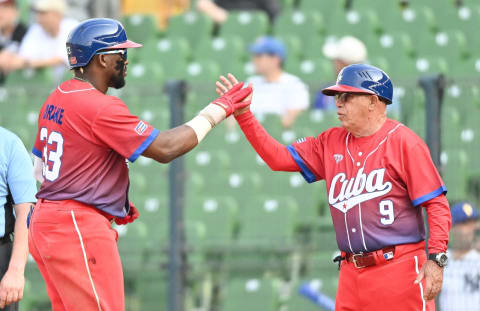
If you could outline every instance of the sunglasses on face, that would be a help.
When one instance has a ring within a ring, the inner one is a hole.
[[[118,54],[120,54],[120,55],[123,59],[125,62],[127,59],[127,49],[119,49],[117,50],[112,50],[102,51],[95,53],[98,55]]]
[[[335,95],[335,100],[339,102],[347,102],[356,96],[370,96],[373,94],[361,93],[339,93]]]

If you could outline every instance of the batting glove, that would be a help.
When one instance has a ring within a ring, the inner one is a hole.
[[[130,206],[129,212],[125,217],[121,218],[116,217],[115,219],[115,223],[118,225],[125,225],[132,222],[139,217],[140,214],[135,206],[132,202],[129,202],[129,206]]]
[[[213,101],[212,104],[218,105],[225,110],[226,114],[226,119],[237,110],[247,107],[251,102],[241,102],[246,98],[252,93],[252,87],[243,88],[244,84],[242,81],[234,86],[227,92],[222,96]]]

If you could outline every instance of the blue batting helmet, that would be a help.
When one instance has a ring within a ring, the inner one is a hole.
[[[101,50],[135,48],[141,47],[143,45],[128,40],[125,30],[121,23],[113,19],[103,18],[95,18],[93,19],[89,19],[81,23],[75,28],[71,32],[68,37],[66,44],[70,69],[86,66],[97,52]]]
[[[376,95],[385,100],[390,104],[392,103],[393,91],[393,86],[392,82],[386,73],[377,67],[365,64],[353,64],[343,68],[338,75],[336,85],[323,89],[322,93],[328,96],[333,96],[340,92],[359,93],[364,93]]]

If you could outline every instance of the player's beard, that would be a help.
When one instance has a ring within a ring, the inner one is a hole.
[[[125,67],[125,62],[122,58],[122,60],[117,60],[115,69],[118,73],[112,76],[110,83],[113,88],[118,89],[119,89],[125,86],[126,82],[125,81],[125,71],[126,65]]]

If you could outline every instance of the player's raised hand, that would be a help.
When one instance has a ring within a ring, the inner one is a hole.
[[[225,94],[230,90],[238,85],[239,81],[237,79],[233,74],[229,73],[226,78],[224,75],[220,76],[220,81],[216,81],[216,91],[219,96],[223,96]],[[248,110],[250,105],[253,94],[253,85],[250,83],[246,89],[250,88],[252,91],[248,96],[244,98],[241,104],[237,108],[234,112],[235,115],[239,115]]]
[[[226,117],[228,117],[236,111],[243,108],[247,107],[250,103],[247,99],[249,98],[252,92],[252,87],[250,86],[243,88],[244,84],[243,82],[239,82],[233,75],[229,74],[232,80],[231,81],[223,76],[219,77],[222,82],[217,82],[217,93],[220,97],[211,103],[217,105],[224,109],[226,113]]]
[[[428,301],[434,299],[439,293],[442,287],[443,279],[443,268],[439,267],[435,262],[431,260],[427,260],[421,269],[414,283],[419,284],[425,277],[424,299]]]

